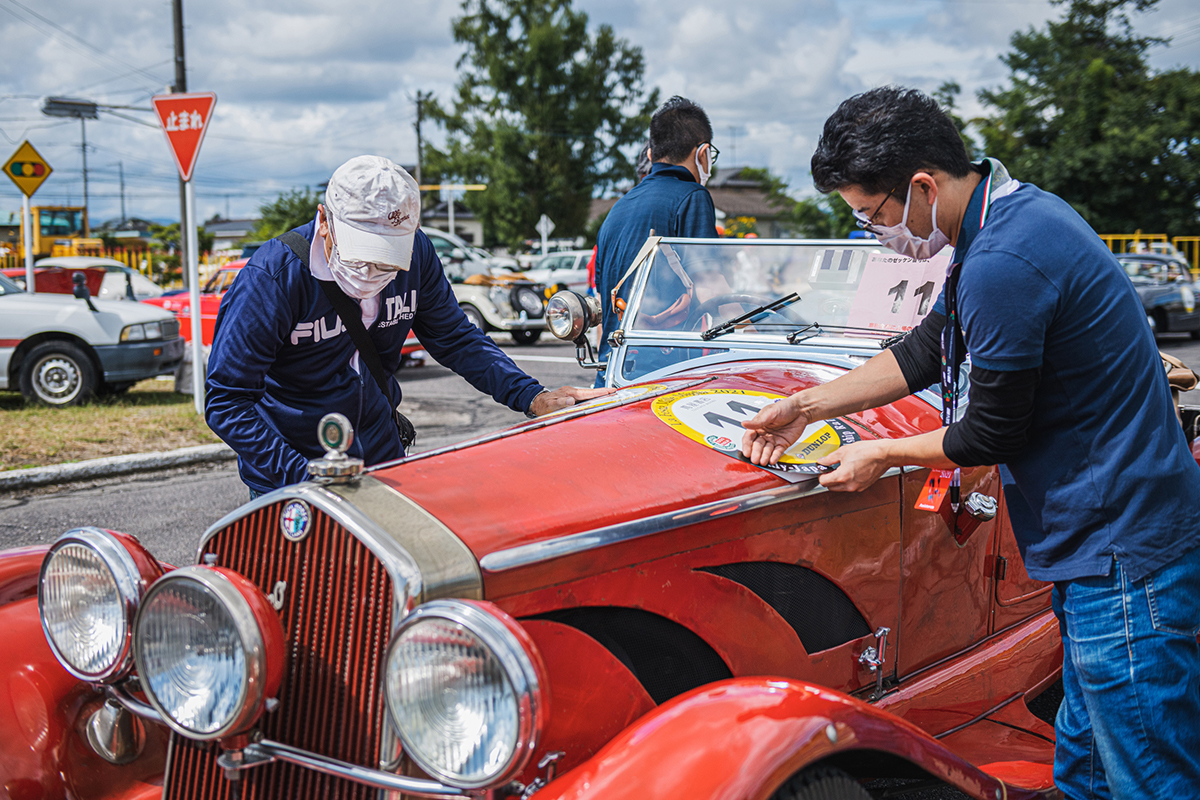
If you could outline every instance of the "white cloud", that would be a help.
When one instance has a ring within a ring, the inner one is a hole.
[[[787,178],[796,193],[809,193],[808,163],[824,120],[843,98],[873,86],[896,82],[932,91],[948,79],[962,85],[961,107],[969,115],[980,112],[975,92],[1004,83],[1007,72],[999,60],[1013,34],[1062,13],[1046,0],[920,0],[903,4],[847,0],[771,0],[736,4],[713,0],[578,0],[576,6],[645,52],[647,86],[690,97],[708,109],[723,162],[766,166]],[[217,92],[219,100],[195,173],[200,215],[249,215],[283,189],[321,183],[338,164],[357,153],[377,152],[409,164],[415,157],[413,96],[420,89],[451,100],[461,48],[452,39],[451,20],[461,11],[459,0],[345,0],[274,0],[249,4],[226,0],[185,4],[189,89]],[[148,97],[173,81],[170,3],[129,0],[16,0],[101,50],[97,53],[31,16],[9,0],[0,0],[0,49],[6,56],[0,75],[0,152],[29,137],[56,170],[35,198],[36,203],[79,202],[82,191],[78,122],[44,118],[37,97],[66,93],[116,105],[148,106]],[[160,132],[106,115],[87,126],[92,217],[99,221],[119,214],[118,161],[124,166],[130,215],[171,218],[179,214],[174,166]],[[1135,19],[1139,32],[1177,38],[1173,46],[1153,51],[1153,67],[1200,66],[1200,17],[1193,0],[1163,0],[1155,13]],[[16,188],[0,184],[0,220],[21,206]],[[126,114],[149,121],[150,115],[133,111]]]

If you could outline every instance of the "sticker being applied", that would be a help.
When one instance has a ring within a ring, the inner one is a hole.
[[[739,458],[741,442],[745,429],[741,424],[769,405],[783,399],[783,395],[741,390],[708,389],[673,393],[655,399],[651,405],[655,416],[690,439],[734,458]],[[836,418],[812,423],[807,426],[795,444],[786,451],[776,466],[762,468],[792,482],[798,482],[829,470],[816,462],[844,445],[859,441],[861,437],[845,420]]]

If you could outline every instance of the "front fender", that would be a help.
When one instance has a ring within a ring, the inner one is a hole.
[[[928,734],[901,719],[841,693],[815,685],[780,678],[750,677],[717,682],[685,694],[649,713],[621,733],[592,758],[549,784],[537,795],[540,800],[580,800],[593,797],[608,800],[687,797],[691,800],[765,800],[793,775],[824,758],[853,751],[878,751],[902,758],[973,797],[985,800],[1043,797],[1041,793],[1007,786],[952,753]]]
[[[16,800],[57,800],[67,798],[82,800],[130,800],[161,794],[161,781],[165,763],[165,735],[161,726],[145,724],[146,744],[141,757],[126,766],[115,766],[101,759],[87,743],[83,725],[103,700],[90,686],[71,677],[54,658],[41,628],[36,595],[38,574],[47,546],[0,552],[0,705],[0,797]]]

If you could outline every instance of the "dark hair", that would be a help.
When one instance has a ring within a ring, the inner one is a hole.
[[[885,193],[905,184],[919,170],[938,169],[960,179],[970,173],[971,165],[964,143],[955,125],[932,98],[917,90],[890,86],[873,89],[845,100],[827,120],[811,162],[812,179],[819,192],[826,193],[855,184],[871,194]]]
[[[650,147],[655,163],[664,162],[679,164],[695,147],[712,139],[712,127],[706,114],[702,108],[691,101],[679,96],[673,96],[659,107],[652,117],[650,125]]]
[[[648,140],[642,147],[637,158],[635,170],[636,182],[640,182],[649,174],[651,167],[649,156],[650,145]]]

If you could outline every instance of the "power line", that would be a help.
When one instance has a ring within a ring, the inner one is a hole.
[[[46,17],[31,9],[16,0],[2,0],[65,35],[100,57],[109,61],[108,68],[112,69],[111,62],[140,74],[151,81],[161,82],[160,78],[140,68],[112,56]],[[34,22],[25,18],[10,8],[6,10],[16,18],[74,50],[80,52],[69,43],[53,33],[45,31]]]

